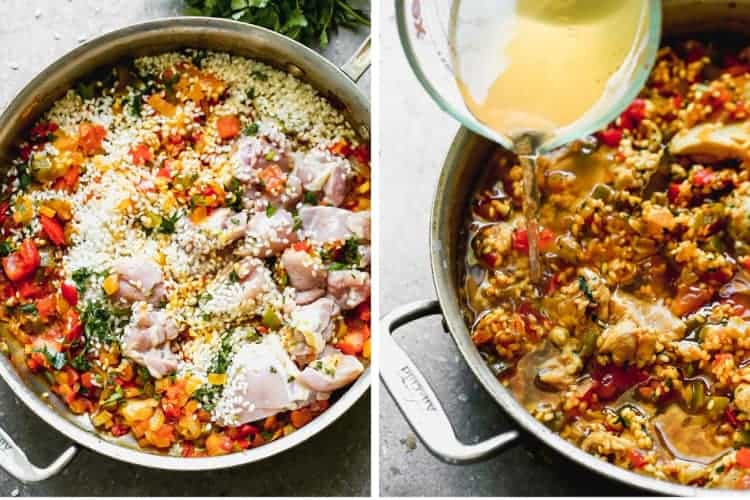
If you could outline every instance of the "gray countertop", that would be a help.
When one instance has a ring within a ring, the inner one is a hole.
[[[381,287],[381,314],[410,301],[435,297],[430,270],[428,248],[428,221],[434,189],[442,163],[452,139],[458,129],[457,123],[441,111],[422,89],[408,65],[399,42],[395,24],[393,1],[386,0],[382,5],[380,32],[380,153]],[[634,491],[561,460],[557,454],[541,447],[536,439],[528,438],[520,445],[484,462],[466,466],[449,466],[435,459],[414,436],[387,392],[383,389],[380,400],[380,491],[383,496],[455,496],[632,495]],[[474,378],[449,336],[443,332],[439,318],[432,317],[403,328],[397,334],[399,341],[412,356],[443,401],[460,439],[473,443],[512,427],[508,418]]]
[[[34,495],[39,496],[257,496],[362,496],[370,494],[370,398],[368,393],[347,413],[327,429],[298,447],[259,463],[222,471],[199,473],[187,473],[160,471],[120,463],[84,449],[60,475],[42,483],[23,485],[0,469],[0,496]],[[139,21],[181,14],[181,0],[0,0],[3,12],[0,22],[0,111],[21,87],[46,65],[80,43],[104,32]],[[37,464],[46,464],[67,447],[67,440],[31,413],[12,393],[4,383],[0,383],[0,423]],[[337,64],[343,63],[365,37],[366,33],[341,30],[323,53]],[[369,93],[369,73],[360,82],[361,89]]]

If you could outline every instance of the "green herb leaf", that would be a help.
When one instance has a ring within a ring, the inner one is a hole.
[[[46,348],[48,347],[44,347],[40,349],[35,349],[34,352],[39,352],[43,354],[47,360],[51,367],[52,367],[56,370],[60,370],[66,365],[67,361],[65,354],[61,352],[53,352]]]
[[[182,215],[182,211],[176,210],[173,214],[167,217],[163,217],[160,224],[158,228],[158,232],[164,234],[171,234],[175,232],[176,228],[176,224]]]
[[[38,313],[36,305],[33,303],[27,303],[20,306],[19,309],[22,313],[28,314],[32,314],[36,315]]]
[[[78,269],[72,273],[72,278],[77,288],[80,293],[84,293],[86,290],[89,278],[94,274],[93,271],[85,267],[83,267]]]
[[[256,123],[252,123],[245,127],[244,131],[244,135],[249,136],[253,136],[257,134],[259,130],[259,125]]]

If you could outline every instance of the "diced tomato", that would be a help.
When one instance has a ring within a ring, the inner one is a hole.
[[[524,228],[515,231],[512,236],[512,247],[516,250],[523,253],[528,253],[529,249],[528,231]],[[538,247],[541,251],[547,249],[555,241],[555,234],[550,230],[542,227],[538,233]]]
[[[123,424],[114,424],[110,429],[111,434],[115,437],[120,437],[127,434],[129,432],[129,428]]]
[[[2,259],[2,267],[7,277],[14,282],[19,282],[30,276],[36,271],[40,264],[41,260],[39,253],[32,239],[26,239],[21,245],[19,249],[15,252]]]
[[[680,188],[681,184],[679,183],[671,183],[668,189],[668,193],[667,193],[670,203],[675,203],[680,193]]]
[[[72,165],[65,174],[56,180],[53,186],[53,190],[66,191],[71,192],[75,190],[80,176],[80,167],[77,165]]]
[[[643,99],[637,98],[627,108],[624,113],[631,118],[637,122],[639,122],[646,117],[646,101]]]
[[[339,141],[329,147],[329,151],[334,154],[346,157],[350,156],[352,154],[352,150],[351,146],[347,143],[343,141]]]
[[[56,311],[56,300],[54,295],[49,295],[36,301],[36,306],[38,314],[42,319],[47,319],[54,315]]]
[[[681,95],[676,95],[671,98],[671,102],[672,106],[675,110],[681,109],[683,101],[683,99]]]
[[[170,170],[168,166],[164,166],[159,169],[159,170],[157,174],[158,177],[160,177],[168,179],[172,179],[171,171]]]
[[[599,132],[598,136],[601,142],[607,146],[614,148],[618,146],[622,138],[622,130],[614,127],[610,127],[600,132]]]
[[[358,306],[354,311],[356,316],[362,321],[366,323],[369,323],[371,319],[371,308],[369,302],[364,302]]]
[[[739,466],[745,468],[750,468],[750,448],[741,447],[736,453],[736,461]]]
[[[64,230],[62,224],[55,219],[40,215],[40,222],[43,230],[51,242],[58,246],[64,246],[66,242]]]
[[[647,463],[643,455],[637,450],[631,449],[628,453],[628,458],[631,465],[634,469],[638,469],[644,467]]]
[[[352,153],[352,156],[358,161],[363,164],[369,164],[371,156],[370,151],[369,145],[365,144],[361,144],[356,147]]]
[[[91,372],[86,372],[81,375],[81,385],[89,389],[91,389],[95,387],[94,380],[94,374]]]
[[[137,144],[130,149],[129,153],[131,156],[133,164],[138,165],[145,165],[153,160],[153,154],[147,146],[143,144]]]
[[[224,140],[231,139],[239,135],[240,131],[240,121],[234,114],[229,116],[223,116],[217,120],[217,128],[220,138]]]
[[[709,168],[703,168],[696,172],[693,177],[693,184],[699,187],[702,187],[708,185],[713,181],[714,177],[714,171]]]
[[[65,336],[64,336],[66,343],[71,344],[80,339],[83,332],[83,326],[81,322],[79,313],[74,309],[70,309],[67,314],[66,323]]]
[[[739,426],[739,422],[736,414],[734,409],[730,406],[727,406],[724,413],[725,415],[726,420],[735,428]]]
[[[100,124],[82,123],[79,127],[79,143],[84,153],[91,155],[95,153],[101,149],[101,145],[103,140],[106,135],[106,129]]]
[[[0,226],[2,226],[8,217],[9,213],[10,202],[7,201],[5,202],[0,203]]]
[[[32,299],[39,298],[47,294],[47,291],[46,287],[38,283],[31,281],[25,281],[18,286],[18,291],[21,297],[25,299]]]
[[[592,375],[594,382],[589,390],[584,396],[584,400],[591,402],[593,394],[596,394],[600,400],[605,401],[610,400],[615,398],[630,388],[646,381],[648,377],[647,373],[633,366],[623,367],[611,364],[596,370]]]
[[[295,242],[292,246],[294,250],[303,252],[307,252],[311,249],[311,245],[309,241],[308,240],[304,240],[304,241]]]
[[[61,285],[61,293],[64,299],[72,306],[76,306],[78,301],[78,292],[76,287],[72,284],[68,282],[63,282]]]
[[[347,333],[341,341],[336,344],[336,347],[344,353],[344,354],[355,355],[362,353],[365,341],[367,340],[365,332],[361,330]]]

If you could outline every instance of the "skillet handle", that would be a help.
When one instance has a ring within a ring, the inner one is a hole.
[[[417,319],[431,315],[441,314],[439,303],[434,300],[423,300],[400,306],[381,319],[380,352],[381,365],[380,376],[384,384],[413,430],[428,449],[438,458],[448,463],[457,464],[471,463],[486,458],[519,438],[519,433],[513,429],[481,442],[469,445],[459,441],[449,420],[440,402],[426,380],[404,351],[398,345],[392,337],[392,333],[400,327]]]
[[[78,450],[75,446],[71,446],[64,452],[51,464],[45,468],[38,468],[31,463],[25,454],[16,444],[4,430],[0,426],[0,466],[15,478],[23,482],[36,482],[45,480],[59,473],[74,457]]]
[[[368,36],[356,50],[354,53],[340,68],[347,76],[355,82],[358,82],[359,80],[369,68],[371,64],[371,36]]]

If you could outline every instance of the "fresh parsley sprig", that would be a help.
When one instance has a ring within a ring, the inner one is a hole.
[[[329,42],[329,34],[334,33],[341,27],[355,29],[359,26],[370,26],[369,14],[352,6],[352,0],[185,0],[186,6],[185,14],[229,18],[266,27],[309,45],[316,43],[324,48]]]

